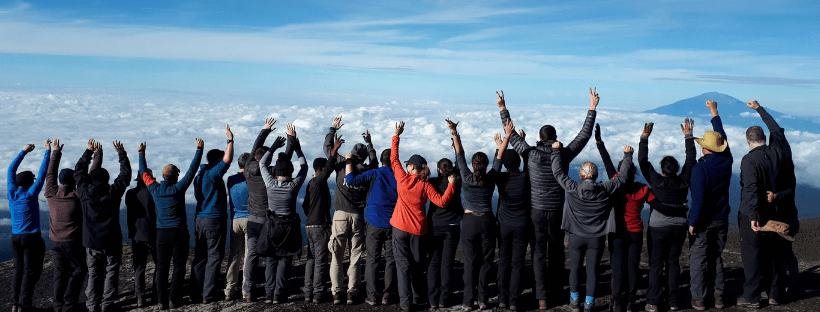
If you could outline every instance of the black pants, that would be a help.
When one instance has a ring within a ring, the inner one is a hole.
[[[636,302],[637,283],[640,276],[639,268],[642,245],[643,245],[643,232],[629,232],[624,230],[620,230],[616,233],[609,234],[609,248],[611,261],[612,277],[612,301],[614,306],[620,306],[623,302],[632,303]]]
[[[400,300],[400,307],[408,309],[411,305],[414,293],[422,294],[426,292],[426,285],[423,272],[424,256],[421,245],[421,236],[415,235],[393,227],[393,232],[392,236],[393,242],[394,254],[397,270],[397,283]]]
[[[728,228],[728,220],[712,220],[707,228],[693,236],[689,235],[690,263],[690,290],[692,298],[701,302],[710,297],[713,290],[714,293],[723,294],[724,284],[724,276],[722,254],[724,248],[727,240]]]
[[[79,298],[87,271],[87,267],[85,259],[85,249],[80,241],[72,242],[52,242],[53,262],[55,267],[54,286],[54,311],[69,311],[78,306]]]
[[[153,284],[155,289],[157,282],[156,268],[157,262],[155,242],[139,241],[134,240],[132,243],[132,260],[134,271],[134,289],[136,298],[143,298],[147,289],[145,281],[147,263],[147,259],[150,257],[155,265],[155,273],[153,276]]]
[[[583,237],[570,233],[569,238],[570,268],[570,279],[569,283],[571,292],[580,292],[580,286],[581,268],[585,263],[586,269],[586,296],[595,296],[595,291],[597,283],[597,277],[599,272],[598,265],[601,261],[605,246],[605,242],[606,236],[590,238]]]
[[[86,247],[86,261],[88,268],[88,281],[86,287],[86,307],[92,311],[100,306],[103,310],[108,310],[114,307],[119,295],[119,270],[121,265],[122,251],[122,245],[118,246],[113,246],[109,249],[97,250]]]
[[[171,302],[180,303],[184,293],[183,288],[186,271],[185,269],[189,250],[189,233],[187,228],[158,228],[156,248],[157,255],[156,278],[157,282],[156,286],[159,300],[159,303],[165,305]],[[169,288],[169,275],[170,269],[172,262],[174,269]]]
[[[666,226],[662,227],[650,227],[652,243],[652,249],[650,257],[650,263],[649,286],[647,293],[647,304],[659,305],[665,296],[664,291],[664,286],[668,286],[668,302],[670,306],[677,306],[677,302],[679,289],[678,284],[678,278],[680,274],[680,267],[679,260],[688,230],[687,226]],[[662,274],[665,266],[667,273],[665,280]]]
[[[486,303],[489,298],[486,293],[489,287],[490,280],[488,275],[493,263],[495,254],[495,218],[491,212],[481,214],[473,213],[466,213],[463,218],[462,225],[463,230],[461,235],[462,249],[464,256],[464,291],[463,304],[470,306],[476,298],[480,303]]]
[[[533,267],[535,279],[535,295],[537,300],[547,300],[547,289],[554,294],[560,294],[565,283],[564,274],[565,271],[564,266],[565,259],[564,248],[564,241],[565,231],[561,229],[561,225],[563,214],[562,210],[552,211],[533,209],[531,212],[531,218],[533,223],[535,236],[535,246],[533,256]]]
[[[308,299],[314,294],[323,295],[327,290],[326,284],[329,279],[328,273],[328,256],[329,258],[328,246],[330,234],[330,228],[329,227],[310,227],[305,229],[307,238],[308,246],[307,260],[305,264],[304,293]]]
[[[460,226],[458,224],[434,227],[428,233],[427,243],[429,254],[429,264],[427,270],[428,294],[428,299],[430,304],[438,304],[443,307],[448,301],[451,294],[450,284],[452,268],[455,262],[455,256],[460,238]]]
[[[777,274],[775,265],[778,252],[783,252],[781,246],[775,246],[778,244],[783,245],[783,243],[775,240],[774,236],[780,236],[769,232],[756,232],[751,229],[750,220],[747,215],[740,212],[738,214],[738,224],[741,243],[741,255],[745,278],[743,297],[749,302],[755,303],[759,302],[761,292],[768,291],[767,295],[772,299],[780,300],[780,288],[778,284],[778,280],[781,274]],[[761,225],[765,225],[765,221],[760,221]]]
[[[384,294],[394,294],[397,292],[396,285],[396,270],[395,261],[393,253],[392,228],[387,229],[374,226],[369,223],[366,226],[366,247],[367,253],[366,262],[365,277],[367,293],[368,298],[375,299],[379,298]],[[377,287],[377,272],[382,268],[384,269],[384,283],[383,287]],[[382,248],[384,248],[384,264],[380,265],[376,259],[382,257]]]
[[[12,234],[12,247],[14,259],[14,273],[12,282],[13,304],[26,308],[31,307],[33,294],[36,284],[39,280],[43,268],[45,248],[45,243],[41,236],[40,232],[26,234]]]
[[[527,241],[526,237],[527,233],[525,226],[506,226],[502,224],[499,231],[500,239],[497,283],[499,290],[499,302],[508,304],[510,306],[516,306],[518,297],[521,293],[521,278],[527,246]]]
[[[201,293],[201,299],[205,301],[211,301],[216,298],[219,294],[218,290],[222,289],[221,285],[217,285],[217,277],[222,277],[221,270],[221,264],[225,254],[226,236],[226,220],[218,218],[196,218],[195,223],[195,254],[191,266],[191,276],[193,276],[196,284],[196,294],[192,294],[194,298],[199,299]]]

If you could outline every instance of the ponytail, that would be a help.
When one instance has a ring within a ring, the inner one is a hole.
[[[487,168],[489,163],[489,158],[485,153],[481,152],[476,152],[473,156],[471,161],[473,169],[473,174],[474,178],[478,181],[478,185],[484,187],[484,182],[483,180],[486,175]]]
[[[443,158],[437,162],[437,169],[438,169],[440,173],[439,175],[444,177],[449,176],[455,173],[455,169],[453,163],[450,159],[446,158]]]
[[[428,166],[427,165],[423,165],[422,168],[419,173],[419,177],[422,181],[426,181],[429,177],[431,174],[431,172]]]

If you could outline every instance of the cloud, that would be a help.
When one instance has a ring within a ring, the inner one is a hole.
[[[11,224],[11,219],[9,218],[0,218],[0,226],[10,226]]]
[[[776,85],[783,86],[806,87],[810,87],[820,85],[820,79],[809,79],[797,78],[775,77],[747,76],[716,75],[698,75],[694,78],[654,78],[657,80],[665,80],[688,81],[704,82],[725,83],[747,84],[758,85]]]

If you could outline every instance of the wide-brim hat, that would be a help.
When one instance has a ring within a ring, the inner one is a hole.
[[[713,131],[707,131],[702,138],[695,138],[695,141],[704,148],[713,152],[721,152],[725,151],[728,146],[728,142],[722,137],[720,133]]]

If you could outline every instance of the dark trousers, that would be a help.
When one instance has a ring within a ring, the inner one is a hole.
[[[590,238],[583,237],[570,233],[569,238],[570,268],[570,274],[569,283],[571,292],[579,292],[580,288],[581,267],[586,264],[586,296],[595,296],[595,288],[597,284],[598,269],[598,265],[601,261],[605,247],[606,236]]]
[[[41,236],[40,232],[26,234],[12,234],[12,248],[14,260],[14,271],[12,283],[13,300],[13,304],[26,308],[31,307],[33,294],[36,284],[39,280],[43,268],[45,248],[45,243]]]
[[[428,294],[428,299],[430,304],[438,304],[443,307],[448,301],[451,292],[450,285],[452,268],[455,262],[455,256],[460,238],[460,227],[457,223],[456,225],[450,225],[434,227],[428,233],[427,245],[429,249],[429,264],[427,270]]]
[[[264,219],[253,215],[249,217],[247,225],[247,233],[248,237],[247,244],[248,252],[244,269],[243,290],[243,294],[249,296],[252,294],[255,285],[254,278],[254,272],[258,265],[260,258],[266,258],[258,253],[256,249],[257,242],[265,237],[260,237],[263,225]],[[265,287],[266,293],[272,293],[276,286],[275,284],[277,275],[277,269],[268,265],[265,271]],[[267,259],[266,264],[278,264],[280,259],[271,260]]]
[[[689,236],[690,262],[690,273],[691,279],[690,286],[690,290],[692,298],[699,301],[703,301],[709,297],[711,289],[718,294],[723,294],[724,284],[724,272],[723,267],[722,252],[726,244],[728,229],[728,220],[715,220],[710,223],[706,229],[693,236]]]
[[[740,212],[738,214],[738,224],[741,243],[741,257],[743,264],[745,279],[743,297],[749,302],[755,303],[760,301],[761,292],[768,291],[767,295],[772,299],[779,300],[780,291],[780,287],[776,287],[778,279],[780,274],[776,274],[775,265],[777,256],[776,253],[781,251],[774,246],[777,244],[782,244],[782,242],[776,241],[773,236],[780,236],[769,232],[756,232],[751,229],[750,220],[747,215]],[[761,221],[760,224],[764,225],[766,221]],[[774,286],[769,288],[766,286]]]
[[[636,301],[637,283],[640,276],[639,268],[642,245],[643,245],[643,232],[629,232],[624,230],[620,230],[616,233],[609,234],[609,248],[611,261],[612,279],[612,301],[615,306],[619,306],[622,302],[633,303]]]
[[[85,259],[85,249],[80,241],[72,242],[52,242],[53,260],[55,268],[55,273],[53,286],[54,290],[54,310],[59,312],[73,310],[78,304],[81,291],[87,271],[87,267]]]
[[[134,240],[132,243],[132,260],[134,271],[134,289],[136,298],[143,298],[148,288],[146,285],[146,269],[149,256],[155,265],[155,271],[153,277],[153,284],[155,288],[157,284],[157,279],[156,268],[157,262],[155,242],[139,241]]]
[[[287,278],[287,273],[293,256],[286,256],[284,257],[266,257],[266,266],[265,275],[266,281],[265,286],[266,294],[271,294],[279,296],[288,294],[289,292],[285,289]]]
[[[106,310],[113,307],[118,298],[119,275],[119,271],[121,263],[122,249],[121,245],[110,249],[98,250],[86,248],[86,261],[88,268],[88,280],[86,288],[86,307],[90,310],[94,311],[96,306]]]
[[[647,304],[658,305],[663,301],[664,294],[664,286],[668,287],[669,306],[677,306],[678,290],[678,278],[680,274],[680,267],[679,260],[688,230],[687,226],[665,226],[663,227],[650,227],[652,243],[652,249],[650,257],[650,263],[649,286],[647,293]],[[666,267],[667,275],[665,278],[661,275]]]
[[[499,290],[499,302],[508,304],[510,306],[516,306],[518,298],[521,292],[521,274],[524,267],[524,262],[527,247],[526,230],[524,226],[506,226],[502,224],[499,231],[500,239],[497,283]]]
[[[222,277],[221,270],[221,263],[224,258],[226,242],[226,220],[218,218],[196,218],[195,223],[195,254],[191,266],[191,274],[196,284],[196,295],[192,294],[197,300],[200,293],[202,301],[211,301],[219,295],[218,290],[222,289],[221,285],[217,285],[217,276]]]
[[[187,228],[157,228],[157,237],[156,250],[157,256],[156,275],[155,280],[157,281],[156,288],[160,304],[167,305],[169,302],[180,303],[184,293],[183,288],[185,277],[185,269],[189,251],[189,233]],[[169,288],[169,275],[172,262],[174,269]]]
[[[307,261],[305,265],[304,292],[307,298],[314,294],[323,294],[327,291],[326,284],[329,279],[327,274],[328,264],[328,245],[330,234],[330,228],[329,227],[315,227],[305,228],[308,244]]]
[[[392,232],[392,228],[387,229],[374,226],[369,223],[366,226],[366,247],[367,253],[365,275],[366,286],[368,298],[375,299],[379,298],[384,294],[396,294],[396,270],[395,261],[393,253]],[[384,269],[384,283],[383,287],[377,287],[377,272],[382,268]],[[382,256],[382,248],[384,248],[384,265],[380,265],[376,259]]]
[[[481,303],[486,303],[488,299],[487,292],[490,280],[488,275],[493,263],[495,254],[495,218],[491,212],[481,214],[473,213],[465,213],[462,223],[463,228],[461,235],[462,249],[464,256],[464,291],[463,304],[470,306],[476,298]]]
[[[426,293],[426,283],[423,272],[424,266],[424,255],[421,248],[421,236],[411,234],[393,227],[392,239],[397,272],[397,283],[400,300],[400,307],[405,308],[410,308],[415,293],[421,294]]]
[[[537,300],[547,300],[547,289],[554,294],[559,294],[562,290],[565,283],[564,276],[564,264],[565,260],[564,247],[564,239],[565,231],[561,229],[561,225],[563,214],[562,210],[552,211],[533,209],[531,212],[531,218],[533,223],[535,236],[535,246],[533,256],[533,267],[535,278],[535,295]]]

